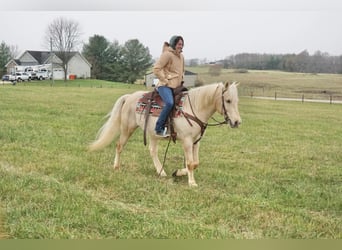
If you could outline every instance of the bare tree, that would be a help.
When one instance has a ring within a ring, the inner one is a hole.
[[[60,63],[54,61],[53,63],[58,65],[63,68],[64,74],[64,80],[67,81],[68,63],[77,47],[80,43],[81,33],[79,23],[73,20],[69,20],[61,17],[54,20],[48,27],[46,33],[45,39],[46,43],[51,50],[61,59]]]
[[[17,57],[19,54],[19,50],[18,45],[10,45],[9,47],[11,58],[17,58]]]

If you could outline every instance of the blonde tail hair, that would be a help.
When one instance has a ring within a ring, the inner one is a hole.
[[[88,150],[91,151],[99,150],[107,146],[118,136],[120,132],[121,118],[121,110],[129,94],[128,94],[121,96],[115,103],[111,112],[107,114],[108,119],[104,125],[102,126],[98,132],[96,139],[88,146]]]

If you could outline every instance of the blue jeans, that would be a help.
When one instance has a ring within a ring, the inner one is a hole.
[[[164,103],[164,106],[156,123],[155,131],[158,132],[162,132],[164,129],[166,121],[174,105],[173,93],[172,89],[166,86],[159,86],[157,89],[158,92],[162,99]]]

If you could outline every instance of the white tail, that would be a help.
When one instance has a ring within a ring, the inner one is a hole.
[[[128,94],[121,96],[115,103],[112,110],[106,117],[109,117],[105,124],[101,127],[95,140],[95,141],[90,144],[88,148],[91,151],[99,150],[107,146],[118,136],[120,131],[121,117],[121,110],[124,103],[129,94]]]

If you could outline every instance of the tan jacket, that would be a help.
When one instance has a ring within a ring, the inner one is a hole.
[[[173,88],[180,86],[183,80],[184,72],[184,58],[182,54],[177,54],[176,51],[171,48],[167,42],[165,42],[163,48],[163,52],[153,68],[153,72],[159,80],[157,86],[167,86]]]

